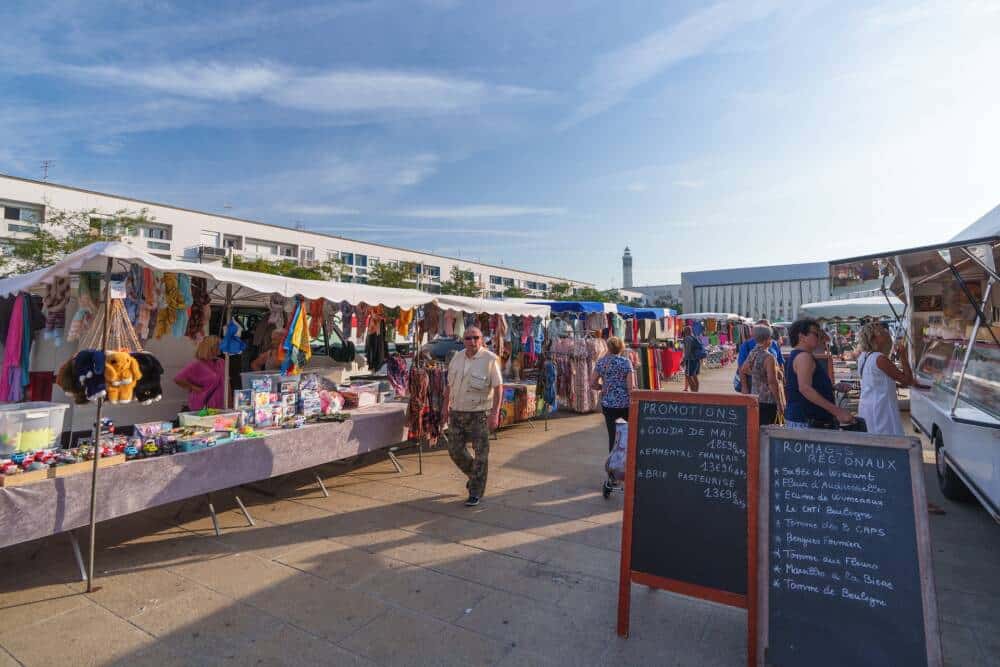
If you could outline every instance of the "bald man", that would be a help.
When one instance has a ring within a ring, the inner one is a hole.
[[[468,478],[467,487],[469,495],[464,505],[471,507],[478,505],[484,493],[487,479],[490,430],[498,428],[502,391],[502,379],[498,356],[485,348],[481,330],[474,326],[466,329],[464,335],[464,351],[453,356],[448,368],[448,383],[445,390],[443,420],[449,421],[448,435],[449,453],[453,461]],[[467,445],[471,441],[475,456],[469,453]]]

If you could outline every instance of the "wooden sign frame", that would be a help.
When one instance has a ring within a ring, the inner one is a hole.
[[[922,467],[923,463],[921,439],[910,436],[879,436],[857,432],[791,429],[775,426],[768,426],[761,430],[759,450],[759,470],[764,471],[759,478],[759,498],[768,499],[758,505],[759,516],[756,523],[760,532],[757,543],[757,610],[759,634],[755,642],[757,655],[754,664],[758,667],[765,667],[769,625],[769,592],[768,583],[770,562],[769,558],[770,526],[769,502],[770,484],[770,438],[783,437],[799,440],[807,433],[816,433],[816,442],[828,442],[833,444],[908,450],[912,489],[919,576],[921,584],[925,638],[929,667],[940,667],[943,663],[937,612],[936,593],[933,573],[929,531],[926,508],[927,504]]]
[[[632,582],[748,610],[748,664],[753,666],[757,635],[756,618],[758,581],[757,576],[758,494],[759,432],[759,406],[756,396],[745,394],[719,394],[667,391],[636,391],[631,394],[627,463],[621,551],[617,632],[619,636],[628,637],[630,621],[630,595]],[[638,432],[638,410],[640,401],[673,402],[677,403],[744,407],[747,415],[746,433],[747,553],[747,594],[743,595],[631,570]]]

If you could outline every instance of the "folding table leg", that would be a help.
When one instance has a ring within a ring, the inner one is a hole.
[[[219,526],[217,516],[212,501],[211,494],[205,494],[208,502],[208,507],[216,536],[221,536],[221,532]]]
[[[244,515],[250,527],[254,527],[256,525],[253,519],[249,513],[246,507],[239,496],[234,494],[234,497],[240,509]]]
[[[324,497],[329,498],[330,496],[321,477],[317,474],[319,473],[313,472],[314,477],[322,493],[323,493]]]
[[[388,449],[388,456],[397,473],[401,473],[405,471],[404,470],[394,453],[399,449],[396,447],[392,447]]]
[[[81,550],[77,539],[73,531],[68,531],[68,533],[75,559],[79,568],[81,576],[81,581],[87,581],[87,571],[82,556]]]

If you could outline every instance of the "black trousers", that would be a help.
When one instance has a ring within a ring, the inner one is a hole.
[[[629,408],[611,408],[602,406],[602,410],[605,420],[608,433],[609,442],[608,447],[610,453],[614,447],[615,436],[616,428],[615,423],[618,418],[628,419]]]
[[[759,422],[760,426],[771,425],[775,424],[777,419],[777,409],[778,407],[776,403],[759,403]]]

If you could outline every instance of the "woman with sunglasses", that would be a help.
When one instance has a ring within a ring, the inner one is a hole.
[[[855,421],[851,413],[835,404],[832,381],[825,369],[816,363],[813,354],[821,344],[821,330],[817,320],[810,318],[803,318],[793,323],[788,331],[793,350],[786,361],[785,378],[786,399],[785,416],[786,427],[793,428],[834,427],[838,424],[848,424]]]
[[[908,386],[913,383],[913,375],[909,362],[905,342],[899,346],[900,369],[889,358],[893,345],[891,334],[885,324],[873,322],[862,327],[859,336],[859,346],[862,351],[857,360],[861,383],[859,414],[865,421],[869,433],[903,436],[904,432],[897,397],[897,385]]]

